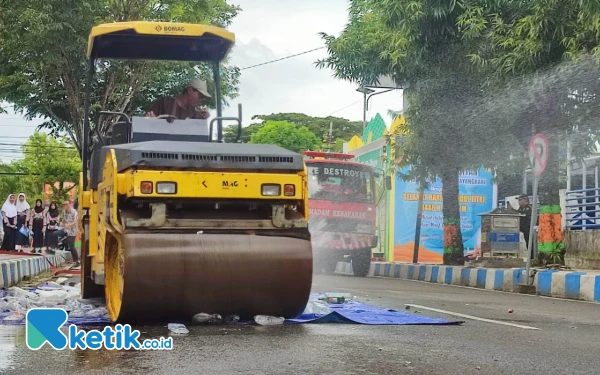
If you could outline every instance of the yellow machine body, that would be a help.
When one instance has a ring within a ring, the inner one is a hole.
[[[111,136],[95,139],[90,158],[84,157],[84,171],[80,176],[79,210],[82,238],[82,293],[84,298],[105,296],[112,322],[123,322],[147,320],[190,319],[197,313],[236,315],[246,319],[261,314],[291,318],[301,314],[308,300],[312,281],[312,251],[308,226],[307,172],[301,156],[271,145],[226,144],[212,141],[212,128],[208,139],[192,142],[193,135],[179,139],[173,134],[178,125],[165,125],[163,134],[152,134],[150,142],[139,137],[148,135],[133,126],[134,122],[128,119],[113,126]],[[98,58],[214,61],[218,62],[227,55],[235,39],[232,33],[211,26],[157,22],[124,22],[97,26],[91,31],[88,48],[91,61]],[[219,138],[221,133],[221,117],[217,117],[219,124]],[[89,112],[89,92],[86,106]],[[241,132],[241,113],[238,123]]]

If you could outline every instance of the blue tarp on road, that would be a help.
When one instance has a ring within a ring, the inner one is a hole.
[[[328,304],[332,313],[326,314],[304,314],[294,319],[289,319],[285,322],[291,324],[312,323],[337,323],[375,325],[453,325],[462,324],[462,321],[449,321],[442,319],[429,317],[418,314],[381,308],[356,301],[347,301],[346,303],[340,304]],[[310,300],[313,301],[326,296],[323,294],[312,294]]]

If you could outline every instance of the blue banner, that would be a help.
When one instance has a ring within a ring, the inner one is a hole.
[[[461,229],[465,252],[478,250],[480,246],[481,214],[491,211],[493,207],[494,191],[492,172],[480,167],[480,170],[466,171],[459,175],[459,194]],[[419,185],[414,181],[404,181],[397,173],[395,189],[394,238],[394,261],[401,262],[412,262],[413,258],[415,230],[419,195],[418,191]],[[430,181],[429,186],[424,192],[422,219],[419,253],[419,262],[434,263],[442,263],[443,259],[444,236],[442,202],[442,183],[440,178],[435,181]],[[406,166],[400,173],[407,173],[411,168]]]

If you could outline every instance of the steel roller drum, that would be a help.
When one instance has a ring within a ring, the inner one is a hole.
[[[200,312],[225,316],[231,314],[239,315],[243,319],[251,319],[257,314],[294,318],[302,313],[308,301],[312,282],[312,249],[309,241],[294,238],[252,235],[179,233],[126,233],[123,237],[123,255],[120,262],[123,284],[122,301],[118,321],[190,319],[195,314]]]

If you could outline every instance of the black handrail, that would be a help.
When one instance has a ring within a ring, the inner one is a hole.
[[[225,120],[232,121],[236,121],[238,125],[238,129],[237,136],[235,142],[237,143],[241,136],[242,130],[242,105],[238,103],[238,117],[217,117],[213,118],[210,122],[209,131],[209,142],[213,142],[212,135],[213,137],[213,125],[215,121],[219,121],[218,130],[218,137],[217,141],[222,143],[222,123],[221,121]]]
[[[102,116],[115,115],[120,117],[118,118],[120,118],[124,117],[127,123],[127,124],[131,124],[131,120],[129,116],[126,114],[122,112],[108,111],[100,111],[99,113],[98,120],[98,124],[100,123],[100,119]],[[99,130],[99,126],[98,125],[95,127],[95,131],[97,135],[99,140],[102,144],[103,146],[106,145]],[[129,141],[129,136],[128,139]]]
[[[103,115],[117,115],[120,117],[125,117],[128,123],[132,122],[128,115],[122,112],[108,111],[100,111],[99,113],[99,117]]]

